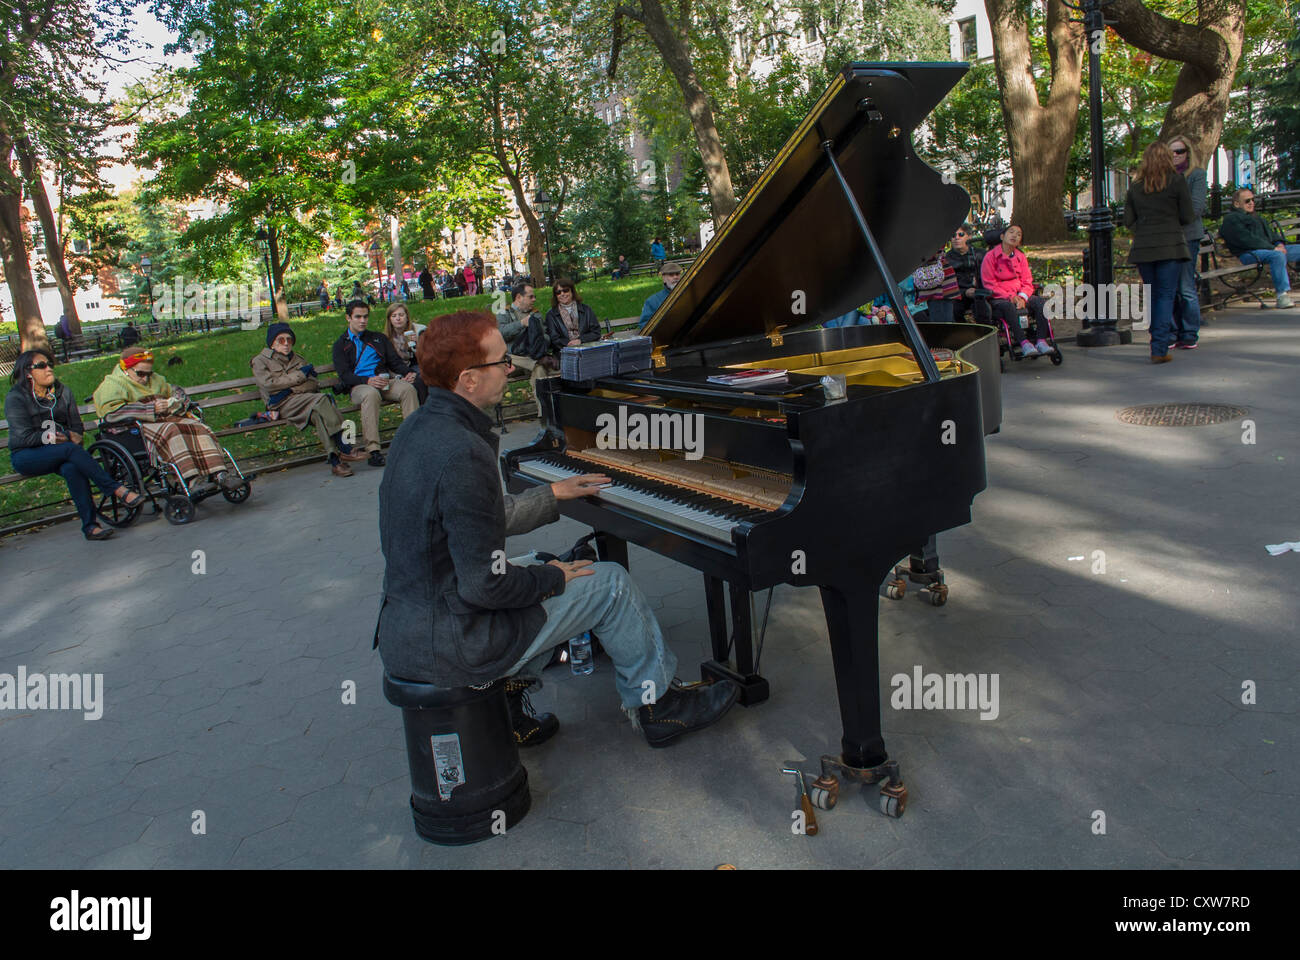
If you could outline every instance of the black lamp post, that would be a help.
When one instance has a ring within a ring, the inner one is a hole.
[[[1066,4],[1082,13],[1089,53],[1089,95],[1092,195],[1092,204],[1088,216],[1089,245],[1088,250],[1088,276],[1084,281],[1094,287],[1095,318],[1077,335],[1076,344],[1088,347],[1118,345],[1122,339],[1116,328],[1116,318],[1107,316],[1110,298],[1101,294],[1113,285],[1113,225],[1111,212],[1107,203],[1105,151],[1102,118],[1101,55],[1107,21],[1102,10],[1111,0],[1084,0],[1080,5]]]
[[[269,234],[264,228],[259,228],[254,238],[261,244],[264,257],[264,265],[268,288],[268,297],[271,303],[271,310],[274,314],[275,306],[275,288],[269,253]],[[260,321],[260,306],[258,312]]]
[[[147,283],[149,304],[150,319],[153,320],[153,312],[154,300],[152,292],[151,273],[152,275],[152,260],[147,256],[142,256],[139,265],[141,273],[145,278]]]
[[[547,276],[545,281],[550,282],[552,270],[551,253],[549,245],[550,228],[548,223],[550,214],[553,210],[554,206],[548,193],[543,189],[539,189],[534,199],[534,208],[543,214],[542,226],[545,242],[547,259],[546,270]]]
[[[378,239],[374,239],[368,249],[373,262],[373,269],[375,270],[377,283],[382,285],[383,275],[382,249]]]
[[[502,234],[507,243],[510,263],[510,274],[513,279],[515,272],[515,266],[511,241],[514,234],[514,229],[510,223],[506,222],[502,228]]]

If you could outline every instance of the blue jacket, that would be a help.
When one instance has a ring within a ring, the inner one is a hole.
[[[665,249],[661,243],[652,243],[650,250],[651,256],[653,260],[664,260],[666,257]]]
[[[665,284],[660,290],[654,293],[644,301],[638,328],[644,328],[654,314],[667,298],[670,291]]]

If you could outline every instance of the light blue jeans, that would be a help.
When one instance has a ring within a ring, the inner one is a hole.
[[[1285,244],[1286,254],[1274,249],[1266,250],[1262,249],[1243,252],[1238,259],[1244,264],[1266,263],[1270,270],[1272,283],[1276,293],[1281,294],[1289,291],[1291,287],[1286,264],[1300,262],[1300,244]]]
[[[615,665],[615,685],[624,708],[638,708],[645,703],[654,702],[668,690],[676,673],[677,661],[675,654],[667,648],[659,624],[646,598],[621,565],[609,561],[592,564],[593,575],[570,580],[562,594],[541,602],[548,620],[518,662],[506,672],[506,676],[518,675],[539,680],[554,648],[587,631],[595,634]]]
[[[1174,318],[1177,340],[1183,343],[1194,343],[1198,342],[1201,317],[1196,280],[1200,240],[1196,239],[1188,242],[1191,259],[1182,263],[1175,303]]]

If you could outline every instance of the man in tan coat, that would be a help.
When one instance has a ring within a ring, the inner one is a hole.
[[[365,459],[365,453],[352,453],[352,446],[342,441],[343,418],[330,398],[320,392],[314,368],[292,348],[297,339],[287,323],[275,323],[268,328],[267,347],[250,361],[254,378],[272,419],[286,419],[302,431],[310,424],[315,426],[334,475],[344,477],[354,475],[347,463]]]

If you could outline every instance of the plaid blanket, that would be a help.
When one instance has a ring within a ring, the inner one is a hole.
[[[139,421],[140,429],[150,446],[151,451],[156,459],[174,464],[187,483],[197,477],[207,477],[225,468],[225,460],[216,438],[207,426],[196,420],[169,421],[156,422]]]

